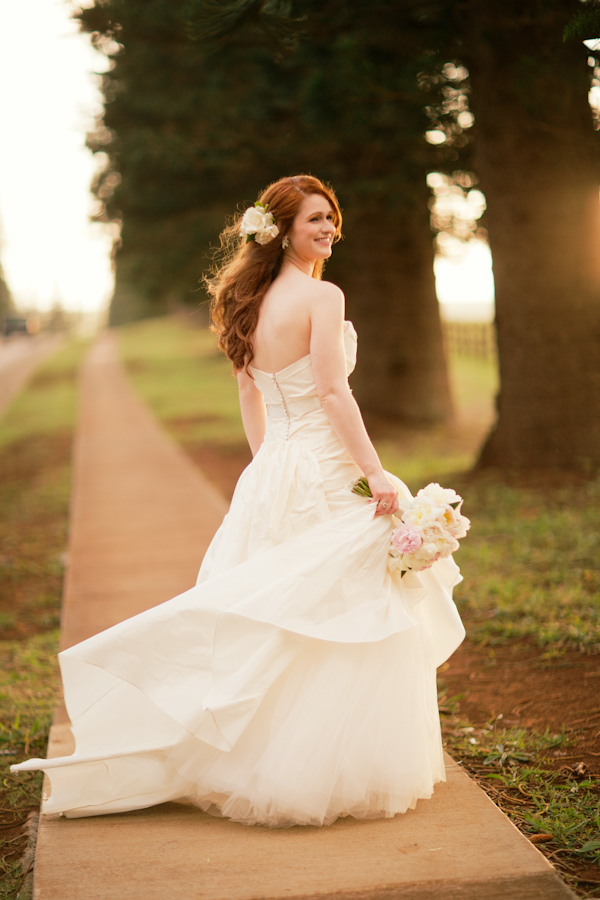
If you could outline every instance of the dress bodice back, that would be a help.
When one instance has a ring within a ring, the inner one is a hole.
[[[295,430],[294,426],[298,420],[313,412],[322,411],[322,405],[317,393],[310,355],[307,355],[276,373],[265,372],[251,365],[253,377],[265,400],[268,418],[267,437],[278,439],[283,437],[282,426],[287,433],[284,437],[289,438]],[[347,374],[351,374],[356,364],[357,346],[357,335],[352,323],[348,321],[344,331],[344,340]]]
[[[331,493],[346,487],[348,483],[360,476],[361,472],[330,424],[317,392],[310,354],[275,373],[268,373],[251,366],[256,385],[263,395],[267,409],[267,421],[264,441],[259,453],[263,456],[273,453],[282,453],[289,464],[289,472],[298,471],[298,466],[303,465],[306,483],[311,483],[330,497]],[[357,336],[352,323],[346,322],[344,337],[347,375],[352,372],[356,363],[357,347]]]

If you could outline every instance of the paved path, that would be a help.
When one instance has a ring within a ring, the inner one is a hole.
[[[57,348],[63,340],[62,336],[42,334],[37,337],[15,336],[8,339],[0,339],[0,415],[2,415],[12,400],[24,385],[42,360]]]
[[[273,831],[259,826],[249,827],[207,816],[195,808],[175,803],[125,814],[70,820],[42,816],[36,855],[34,897],[38,900],[245,900],[285,898],[376,900],[565,900],[573,897],[540,853],[514,827],[469,778],[448,758],[448,782],[437,787],[433,799],[394,819],[369,821],[341,820],[327,828],[298,827]],[[105,335],[91,351],[82,374],[82,411],[77,436],[70,547],[71,561],[66,583],[62,627],[65,646],[178,593],[192,584],[202,555],[226,508],[224,500],[178,447],[170,441],[132,391],[117,360],[113,338]],[[71,741],[63,711],[52,730],[50,756],[70,752]]]

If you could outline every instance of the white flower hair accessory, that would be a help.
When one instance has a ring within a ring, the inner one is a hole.
[[[268,212],[268,206],[256,201],[254,206],[247,209],[242,218],[240,226],[240,235],[246,237],[246,242],[254,240],[260,245],[264,245],[270,242],[279,234],[279,230],[276,224],[272,213]]]

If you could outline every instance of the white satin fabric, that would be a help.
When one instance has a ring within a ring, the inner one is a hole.
[[[390,517],[374,518],[374,507],[349,489],[361,474],[328,422],[317,395],[308,355],[275,375],[252,369],[268,407],[266,441],[240,478],[230,508],[202,564],[196,587],[59,654],[66,701],[78,749],[72,757],[24,762],[15,769],[43,769],[50,777],[51,791],[42,811],[76,817],[130,810],[185,797],[211,813],[246,823],[274,826],[330,824],[339,816],[389,817],[413,808],[418,798],[430,798],[435,783],[445,779],[437,704],[435,669],[455,650],[465,633],[450,592],[461,576],[450,558],[417,575],[390,577],[386,565],[392,523]],[[356,332],[348,322],[345,335],[348,373],[356,361]],[[410,495],[404,484],[390,475],[402,496]]]

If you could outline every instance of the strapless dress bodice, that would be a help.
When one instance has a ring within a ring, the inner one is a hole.
[[[250,365],[255,382],[264,397],[269,419],[283,419],[291,427],[292,421],[312,412],[322,409],[322,405],[317,393],[310,355],[306,355],[283,369],[275,373],[268,373]],[[357,334],[351,322],[347,321],[345,325],[344,338],[347,374],[350,375],[356,365],[357,351]]]
[[[308,474],[306,480],[325,493],[330,501],[332,496],[362,474],[329,422],[318,395],[310,355],[306,355],[278,372],[269,373],[251,366],[252,374],[266,404],[267,420],[264,442],[257,454],[258,460],[265,460],[273,455],[281,455],[288,460],[290,471],[297,471],[301,461]],[[344,337],[347,375],[355,368],[357,353],[357,334],[351,322],[346,322]]]

